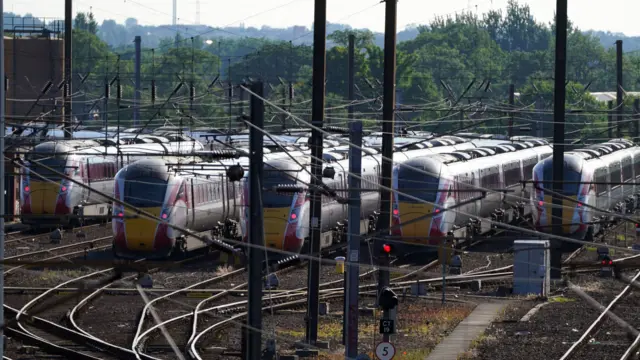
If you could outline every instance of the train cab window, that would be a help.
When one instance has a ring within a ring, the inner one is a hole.
[[[414,197],[423,201],[434,202],[437,198],[440,178],[434,176],[428,175],[409,168],[401,167],[398,172],[398,189],[400,193],[398,196],[399,201],[414,203],[418,202]]]
[[[561,194],[565,196],[576,196],[579,188],[582,176],[581,173],[567,168],[566,166],[564,169],[564,180],[562,189]],[[551,190],[553,187],[553,163],[550,161],[545,161],[542,171],[543,173],[542,187]]]

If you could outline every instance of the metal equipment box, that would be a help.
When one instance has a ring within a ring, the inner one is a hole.
[[[550,289],[550,242],[547,240],[519,240],[514,241],[513,294],[520,295],[527,295],[534,294],[546,297],[549,293]]]

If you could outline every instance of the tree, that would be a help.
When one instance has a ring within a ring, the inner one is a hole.
[[[94,35],[96,35],[98,31],[98,25],[96,21],[92,12],[86,13],[78,12],[74,20],[74,28],[88,32]]]
[[[348,41],[349,35],[353,34],[355,36],[355,40],[354,44],[356,49],[360,49],[373,44],[375,39],[375,35],[369,30],[348,29],[346,30],[337,30],[331,33],[327,38],[332,41],[337,45],[345,47],[348,47]]]

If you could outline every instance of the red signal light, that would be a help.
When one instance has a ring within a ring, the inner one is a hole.
[[[440,211],[440,209],[435,209],[435,213],[439,213]]]
[[[542,207],[544,203],[543,201],[539,201],[538,204],[538,205]]]
[[[29,192],[30,188],[29,186],[25,186],[24,190],[26,191],[24,192]]]
[[[390,253],[392,249],[390,245],[388,244],[384,244],[383,247],[383,251],[386,253]]]
[[[398,215],[399,214],[399,210],[398,209],[394,209],[393,211],[393,215]]]
[[[167,219],[167,217],[168,217],[166,213],[162,215],[162,219]]]
[[[578,203],[577,205],[578,207],[582,207],[582,203]]]
[[[123,213],[119,213],[118,216],[118,217],[122,218],[123,217]]]
[[[62,189],[62,193],[63,192],[67,191],[67,187],[66,186],[62,186],[61,191]]]
[[[291,219],[294,220],[297,218],[297,215],[294,213],[291,214]]]
[[[640,223],[636,223],[635,226],[637,228],[639,228],[640,227]]]

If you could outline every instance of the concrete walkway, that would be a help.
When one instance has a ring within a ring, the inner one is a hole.
[[[482,303],[477,306],[468,317],[467,317],[456,327],[452,333],[439,343],[433,351],[427,356],[425,360],[456,360],[459,354],[467,351],[473,341],[480,336],[496,317],[499,311],[507,305],[506,303]]]

